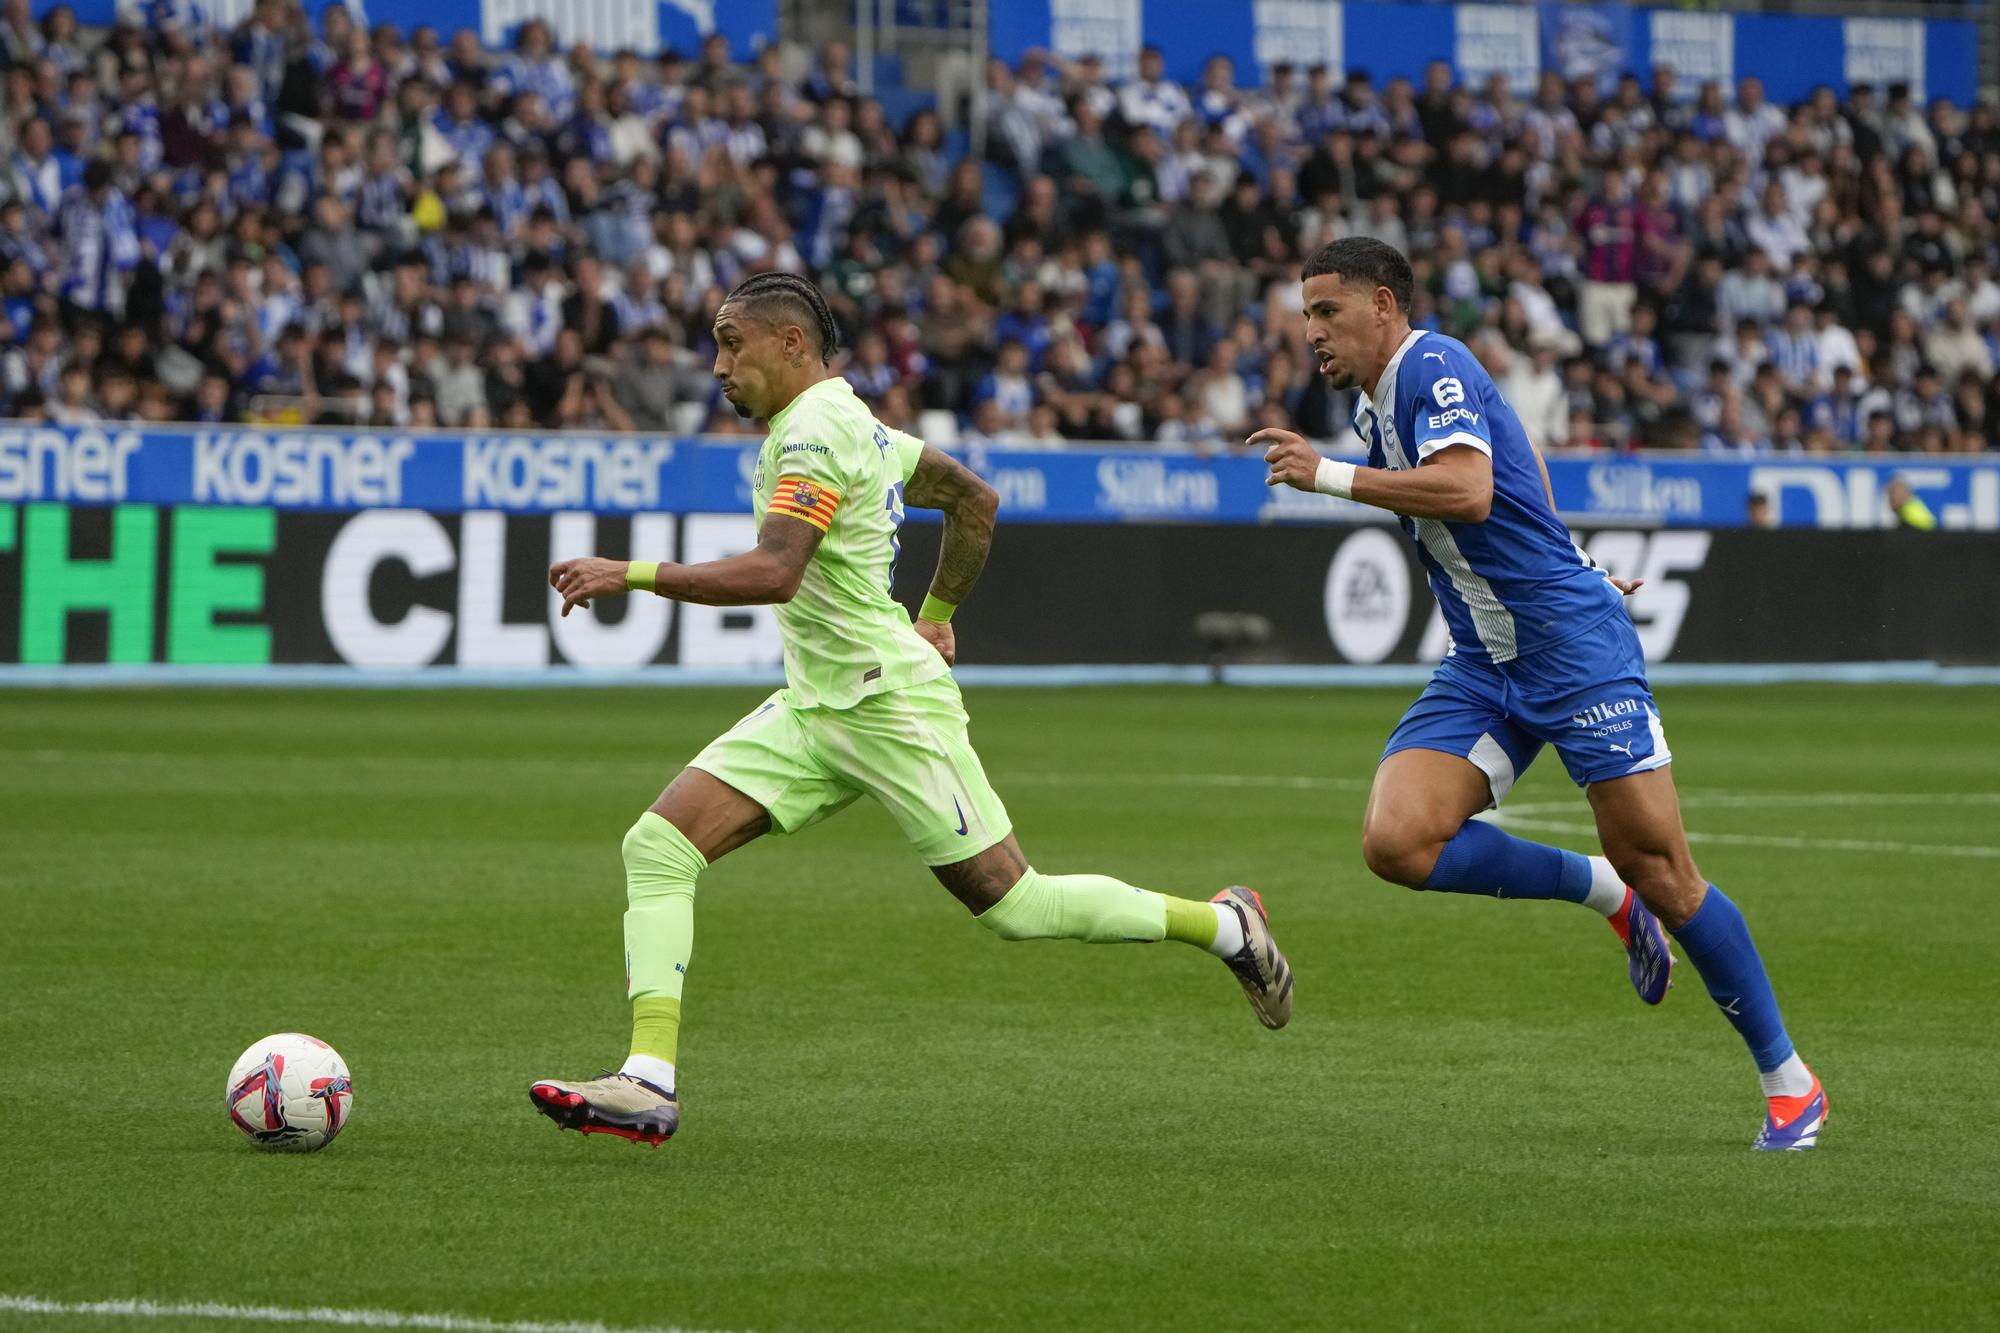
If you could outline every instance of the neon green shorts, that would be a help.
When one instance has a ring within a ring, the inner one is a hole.
[[[850,709],[793,708],[788,691],[780,690],[703,750],[690,764],[754,799],[770,814],[774,833],[795,833],[827,818],[865,793],[884,807],[929,866],[963,861],[1005,840],[1012,824],[969,741],[967,717],[957,683],[947,674],[916,685],[871,696]]]

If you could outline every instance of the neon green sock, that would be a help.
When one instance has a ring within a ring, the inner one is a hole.
[[[681,1000],[663,996],[649,996],[632,1000],[633,1028],[630,1054],[637,1056],[646,1056],[672,1064],[676,1063],[677,1044],[681,1019]]]
[[[1187,943],[1208,951],[1214,943],[1220,926],[1215,907],[1212,903],[1170,897],[1164,897],[1166,917],[1165,938]]]
[[[634,1000],[657,996],[679,1001],[692,951],[694,894],[698,875],[708,864],[691,842],[671,823],[648,810],[629,830],[621,846],[627,871],[628,909],[624,917],[625,955],[628,997]]]
[[[1166,936],[1166,898],[1106,876],[1086,874],[1059,876],[1042,875],[1031,868],[997,903],[975,919],[1004,939],[1068,938],[1092,942],[1153,942]]]

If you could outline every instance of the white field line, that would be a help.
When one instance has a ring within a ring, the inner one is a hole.
[[[246,768],[269,767],[323,771],[329,768],[374,767],[403,772],[425,769],[442,771],[462,768],[469,761],[483,767],[519,768],[598,773],[617,768],[640,767],[671,776],[673,761],[636,759],[601,761],[562,760],[539,757],[482,757],[475,761],[428,756],[345,756],[331,762],[314,757],[264,754],[210,754],[192,758],[169,752],[53,749],[9,750],[0,747],[0,756],[21,755],[38,763],[99,762],[189,766],[239,765]],[[998,775],[1004,781],[1025,784],[1092,786],[1202,787],[1367,792],[1371,779],[1281,775],[1202,773],[1074,772],[1011,772]]]
[[[1365,793],[1373,785],[1370,779],[1258,774],[1105,772],[1006,772],[997,775],[997,786],[1024,785],[1224,788]],[[1679,801],[1684,808],[1928,806],[1979,806],[2000,804],[2000,791],[1948,793],[1868,792],[1711,791],[1682,793]],[[1688,831],[1689,843],[1788,849],[1920,855],[2000,860],[2000,846],[1940,844],[1779,834],[1741,834]],[[1594,837],[1595,825],[1568,820],[1549,820],[1544,815],[1572,813],[1574,802],[1537,802],[1506,805],[1486,817],[1497,823],[1525,831]],[[12,752],[50,763],[71,758],[153,762],[176,760],[180,757],[157,752],[66,751],[44,749]],[[603,770],[611,765],[570,761],[486,759],[482,763]],[[377,763],[407,770],[411,764],[456,765],[459,760],[384,758],[374,760],[351,757],[340,763]],[[280,757],[238,756],[253,764]],[[223,761],[225,756],[211,756],[207,762]]]
[[[1329,777],[1210,773],[1072,772],[1005,772],[999,775],[999,783],[1087,786],[1197,787],[1366,792],[1372,785],[1372,780]]]
[[[237,1305],[215,1302],[158,1302],[147,1300],[65,1302],[0,1294],[0,1311],[55,1316],[127,1317],[142,1319],[207,1319],[262,1323],[396,1329],[438,1330],[442,1333],[693,1333],[689,1330],[662,1328],[621,1328],[594,1321],[495,1320],[452,1314],[410,1314],[380,1310],[319,1307],[307,1308]]]
[[[1686,835],[1690,844],[1760,847],[1792,850],[1921,855],[1981,859],[2000,859],[2000,846],[1913,843],[1889,840],[1872,840],[1773,834],[1736,834],[1689,831]],[[1595,838],[1598,832],[1594,824],[1523,817],[1503,809],[1494,816],[1494,821],[1515,830]]]

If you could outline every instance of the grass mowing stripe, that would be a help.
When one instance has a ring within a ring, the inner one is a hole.
[[[395,1329],[437,1330],[441,1333],[693,1333],[697,1331],[666,1327],[633,1328],[609,1325],[595,1321],[492,1320],[452,1314],[411,1314],[380,1310],[251,1306],[212,1302],[159,1302],[137,1299],[78,1302],[64,1302],[0,1294],[0,1312],[63,1316],[122,1317],[145,1319],[213,1319],[252,1323],[293,1324]]]

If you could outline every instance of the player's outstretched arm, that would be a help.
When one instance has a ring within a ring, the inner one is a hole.
[[[988,559],[998,510],[998,493],[968,468],[936,448],[926,445],[904,488],[905,504],[944,512],[939,565],[916,622],[917,631],[938,650],[948,664],[955,662],[955,634],[948,620],[970,594]]]
[[[591,557],[555,563],[550,570],[550,585],[565,597],[561,614],[566,616],[573,607],[588,607],[590,599],[640,589],[679,601],[718,606],[758,605],[788,602],[794,595],[824,533],[815,524],[786,515],[767,513],[759,532],[759,543],[749,552],[695,565],[623,561]]]
[[[1271,469],[1266,485],[1289,485],[1302,491],[1327,493],[1383,508],[1405,516],[1456,522],[1483,522],[1490,512],[1493,493],[1491,458],[1479,449],[1461,443],[1437,450],[1413,470],[1374,469],[1325,458],[1301,436],[1278,428],[1267,428],[1249,436],[1248,445],[1267,445],[1264,457]]]

